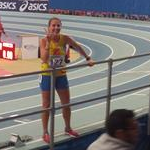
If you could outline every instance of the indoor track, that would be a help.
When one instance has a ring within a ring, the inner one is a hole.
[[[114,59],[148,53],[150,52],[150,22],[144,22],[127,20],[90,17],[70,16],[56,15],[58,17],[62,19],[63,27],[62,32],[71,36],[77,40],[86,50],[89,55],[96,61],[102,61],[110,58]],[[27,112],[32,112],[41,108],[41,103],[40,90],[38,85],[39,75],[34,75],[24,77],[0,80],[0,118],[18,115]],[[80,68],[67,71],[70,85],[71,97],[71,102],[77,102],[102,96],[107,94],[107,74],[108,64],[100,64],[93,67]],[[136,59],[132,59],[113,63],[112,93],[118,92],[127,89],[129,89],[147,84],[150,82],[150,56]],[[36,14],[20,13],[0,12],[2,17],[3,22],[11,42],[15,42],[19,48],[20,46],[20,39],[18,39],[18,34],[35,34],[41,37],[44,36],[44,27],[45,29],[49,18],[55,15],[46,14]],[[105,104],[106,98],[98,101],[75,106],[72,109],[72,126],[82,132],[82,128],[90,127],[99,123],[105,119]],[[42,130],[41,125],[40,114],[0,123],[0,142],[9,139],[10,133],[14,132],[22,135],[27,134],[33,136],[36,141],[41,141]],[[149,89],[143,89],[145,90],[138,91],[124,95],[120,95],[114,98],[112,101],[111,109],[124,108],[133,109],[137,111],[148,107],[149,93]],[[55,133],[58,135],[62,133],[64,126],[60,111],[56,111]],[[84,58],[80,58],[70,64],[73,65],[85,63]],[[60,106],[59,99],[56,95],[56,105]]]

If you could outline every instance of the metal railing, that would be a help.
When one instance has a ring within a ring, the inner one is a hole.
[[[119,61],[133,59],[148,56],[150,56],[149,52],[148,54],[144,54],[135,56],[125,57],[116,59],[112,59],[112,58],[108,60],[95,62],[95,65],[107,63],[108,65],[108,69],[107,74],[108,72],[107,79],[107,94],[103,96],[91,99],[85,100],[84,100],[81,102],[70,103],[65,105],[63,105],[56,107],[55,104],[55,90],[54,86],[55,78],[55,71],[57,71],[63,69],[68,69],[66,70],[88,66],[87,64],[82,64],[74,66],[65,67],[54,69],[50,69],[46,71],[38,71],[34,72],[26,73],[19,74],[5,77],[0,77],[0,80],[19,77],[32,75],[39,74],[45,72],[51,72],[51,107],[47,109],[44,109],[27,113],[24,113],[17,116],[5,117],[1,119],[0,118],[0,122],[1,122],[14,119],[28,116],[44,112],[45,111],[49,111],[51,112],[51,116],[50,131],[51,141],[50,146],[49,144],[51,150],[54,150],[54,138],[55,120],[55,111],[63,108],[64,107],[71,106],[80,105],[84,103],[87,103],[95,101],[106,98],[107,99],[106,104],[106,114],[105,118],[107,119],[108,115],[109,116],[111,104],[110,102],[112,97],[115,96],[131,92],[143,89],[148,88],[150,87],[150,83],[147,84],[142,86],[137,87],[114,93],[111,92],[112,88],[112,75],[113,63]],[[148,133],[150,136],[150,127],[148,124]],[[150,123],[150,119],[149,118],[148,123]],[[149,102],[149,106],[150,108],[150,104]],[[149,110],[149,114],[150,116],[150,112]]]

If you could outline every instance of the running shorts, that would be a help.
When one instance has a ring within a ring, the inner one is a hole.
[[[55,89],[67,89],[69,86],[68,80],[66,75],[62,75],[64,76],[57,76],[55,79]],[[51,87],[51,76],[41,75],[40,76],[40,80],[39,78],[40,82],[40,87],[42,91],[50,91]]]

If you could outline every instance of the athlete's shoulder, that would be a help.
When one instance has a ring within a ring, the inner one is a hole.
[[[66,35],[64,34],[60,34],[60,38],[65,39],[66,37]]]
[[[61,36],[65,38],[70,36],[67,36],[69,35],[64,34],[60,34]]]
[[[69,36],[65,34],[61,34],[61,40],[62,38],[64,42],[67,42],[69,38]]]

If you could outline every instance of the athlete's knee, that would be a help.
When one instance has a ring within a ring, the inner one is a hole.
[[[71,110],[70,106],[67,106],[63,108],[63,111],[66,112],[71,111]]]
[[[50,106],[50,102],[43,101],[45,102],[42,103],[42,107],[45,108],[49,108]]]

